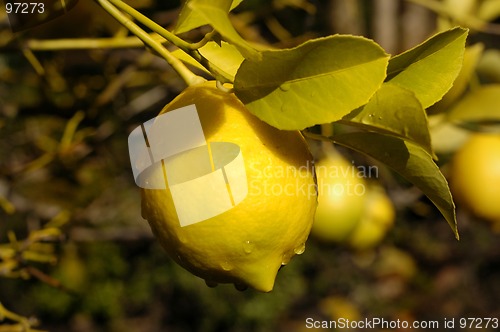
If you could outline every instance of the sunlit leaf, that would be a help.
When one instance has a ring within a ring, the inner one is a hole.
[[[429,128],[431,135],[432,146],[434,151],[439,154],[449,154],[458,150],[468,139],[471,133],[471,131],[454,124],[446,119],[446,115],[443,113],[440,114],[429,116]]]
[[[370,100],[368,104],[361,108],[350,113],[341,120],[352,125],[356,125],[368,130],[397,136],[411,140],[425,149],[429,154],[433,155],[427,118],[425,111],[419,101],[411,91],[389,83],[385,83],[375,94]]]
[[[488,21],[492,20],[500,16],[500,1],[496,0],[483,0],[480,5],[477,11],[477,14],[478,18]]]
[[[311,40],[295,48],[290,49],[262,51],[262,60],[245,60],[238,71],[235,80],[235,93],[251,112],[264,121],[280,129],[302,129],[317,124],[333,122],[340,119],[352,110],[364,105],[381,85],[384,80],[388,57],[382,48],[371,40],[361,37],[336,35],[329,37]]]
[[[188,0],[182,8],[174,32],[178,34],[189,31],[196,28],[209,24],[209,21],[205,20],[203,16],[192,10],[189,4],[193,0]],[[207,0],[206,3],[216,6],[222,10],[226,12],[233,10],[236,7],[243,1],[241,0]]]
[[[500,122],[500,84],[492,84],[490,85],[485,85],[472,91],[468,94],[452,108],[448,115],[448,118],[453,121],[464,122]]]
[[[434,113],[449,110],[450,106],[455,102],[463,95],[471,81],[471,78],[475,72],[478,63],[484,49],[483,44],[478,43],[465,49],[463,64],[461,71],[455,80],[451,89],[445,94],[441,100],[431,107],[430,112]]]
[[[414,92],[416,96],[421,102],[423,107],[426,108],[439,101],[452,86],[462,66],[465,42],[467,36],[468,30],[459,27],[440,33],[432,37],[421,44],[409,50],[390,59],[387,74],[387,81],[408,89]]]
[[[176,30],[176,34],[185,31],[186,27],[191,28],[203,21],[202,25],[209,24],[227,41],[234,45],[241,53],[245,58],[260,59],[260,53],[241,37],[234,28],[229,18],[228,14],[231,4],[231,0],[218,0],[214,1],[202,0],[189,0],[185,6],[190,13],[183,15],[181,11],[181,15],[179,22],[181,29],[179,29],[179,24]]]
[[[447,181],[429,154],[421,147],[412,142],[403,140],[395,137],[368,132],[348,132],[334,129],[334,135],[331,140],[337,143],[369,156],[383,163],[398,173],[407,180],[419,188],[433,203],[439,210],[450,226],[457,239],[458,239],[458,234],[455,211],[455,206],[451,195]]]

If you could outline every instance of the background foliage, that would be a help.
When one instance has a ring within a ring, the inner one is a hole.
[[[127,32],[94,2],[81,1],[68,14],[37,28],[13,35],[9,30],[5,16],[0,16],[0,234],[0,331],[14,331],[18,327],[38,324],[39,329],[54,331],[199,331],[302,330],[307,317],[318,319],[380,317],[391,319],[441,319],[445,317],[499,317],[500,243],[499,234],[458,206],[461,242],[456,241],[440,214],[420,192],[373,160],[347,150],[341,151],[359,164],[376,164],[381,171],[379,181],[386,187],[397,209],[397,222],[383,243],[373,251],[360,252],[310,239],[305,254],[294,259],[280,272],[272,293],[238,292],[231,286],[222,285],[212,289],[168,259],[151,235],[149,228],[140,215],[140,197],[130,171],[127,147],[128,133],[139,124],[157,115],[158,110],[184,88],[184,83],[162,60],[141,47],[82,50],[41,51],[40,40],[64,38],[103,38],[123,35]],[[239,34],[252,43],[284,47],[294,47],[311,38],[338,33],[352,33],[375,39],[388,53],[396,54],[416,45],[438,30],[451,28],[457,23],[473,29],[467,45],[478,45],[471,56],[471,65],[457,98],[435,104],[430,112],[448,112],[457,119],[472,119],[467,109],[494,99],[498,94],[493,85],[468,93],[470,84],[500,84],[500,40],[494,29],[499,10],[492,5],[486,10],[478,5],[489,1],[463,1],[484,9],[458,12],[446,7],[426,9],[434,1],[359,1],[245,0],[232,16],[232,22]],[[179,3],[141,0],[128,2],[163,26],[172,28],[179,13]],[[431,131],[442,171],[446,175],[449,157],[460,142],[461,134],[440,136]],[[185,34],[187,39],[198,40],[208,31],[201,29]],[[491,25],[478,25],[477,20],[491,20]],[[452,147],[442,145],[443,141],[458,142]],[[202,52],[212,53],[209,43]],[[390,85],[383,93],[392,94]]]

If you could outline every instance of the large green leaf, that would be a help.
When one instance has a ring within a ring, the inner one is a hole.
[[[485,85],[472,91],[453,107],[448,114],[449,120],[460,122],[500,122],[500,84],[491,84],[489,85]]]
[[[236,74],[235,85],[235,93],[251,112],[264,121],[280,129],[302,129],[317,124],[333,122],[340,119],[351,111],[365,104],[381,85],[384,79],[388,60],[388,56],[380,46],[367,38],[341,35],[311,40],[295,48],[289,49],[263,51],[261,60],[245,60]]]
[[[462,66],[465,42],[467,36],[468,30],[458,27],[453,29],[437,34],[416,47],[409,50],[390,59],[387,74],[387,81],[408,89],[414,92],[424,108],[428,107],[439,101],[452,86]]]
[[[184,6],[182,7],[174,32],[178,34],[183,33],[210,23],[203,16],[192,10],[189,4],[193,0],[187,0]],[[205,0],[204,2],[210,4],[219,8],[227,13],[239,5],[243,0]]]
[[[425,149],[429,154],[433,155],[426,113],[421,104],[412,92],[391,83],[384,83],[381,87],[364,107],[354,111],[343,117],[341,121],[351,125],[358,126],[368,130],[378,132],[384,134],[388,134],[411,140]]]
[[[367,155],[385,164],[420,189],[433,203],[438,208],[449,224],[457,239],[459,238],[456,221],[455,206],[446,180],[439,168],[433,161],[431,156],[421,147],[412,142],[403,140],[392,136],[388,136],[369,132],[347,132],[334,127],[334,134],[331,139],[336,143],[347,147]]]
[[[191,0],[184,6],[189,8],[191,11],[184,20],[193,20],[197,22],[203,22],[203,24],[209,24],[227,41],[234,45],[241,53],[244,57],[256,60],[260,58],[260,53],[238,34],[234,28],[229,18],[228,13],[231,2],[230,0],[216,0],[212,1],[204,0]],[[192,24],[183,24],[180,26],[192,26]],[[177,33],[183,30],[176,30]]]

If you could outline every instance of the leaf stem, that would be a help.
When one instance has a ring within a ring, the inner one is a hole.
[[[178,59],[174,56],[161,44],[128,18],[121,12],[108,0],[96,0],[102,7],[120,23],[144,42],[148,46],[164,58],[181,77],[188,86],[195,85],[205,81],[205,79],[195,74],[191,71]]]

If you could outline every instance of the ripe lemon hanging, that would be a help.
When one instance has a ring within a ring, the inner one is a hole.
[[[234,283],[238,289],[249,286],[257,290],[267,292],[272,290],[277,272],[281,266],[287,264],[293,255],[303,253],[317,204],[316,189],[312,158],[305,141],[299,131],[281,131],[261,121],[250,113],[234,94],[219,90],[213,81],[189,87],[163,109],[160,114],[195,104],[207,144],[214,142],[227,142],[235,144],[241,149],[249,191],[243,200],[227,211],[197,223],[181,226],[173,201],[170,189],[142,189],[142,215],[149,223],[155,235],[171,258],[194,274],[204,279],[209,286],[219,283]],[[197,165],[185,165],[187,173]],[[152,172],[163,172],[161,166],[157,166]],[[204,206],[192,206],[191,209],[204,209]]]
[[[335,151],[331,151],[327,156],[319,160],[316,166],[316,171],[319,195],[318,200],[318,205],[313,226],[311,231],[312,235],[321,240],[327,242],[340,243],[344,242],[357,226],[361,218],[365,204],[365,189],[366,185],[364,179],[358,176],[357,169],[350,163],[339,153]]]
[[[465,206],[477,216],[500,226],[500,135],[496,134],[483,134],[477,133],[472,136],[455,155],[453,159],[450,171],[450,183],[452,192],[457,201]]]

